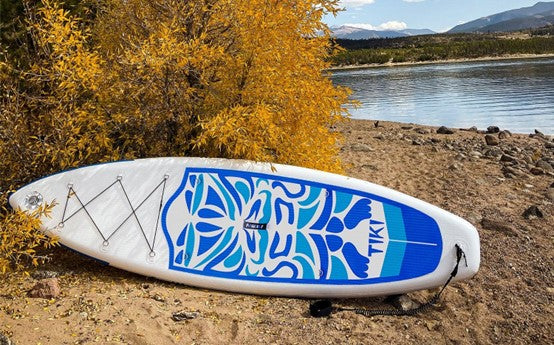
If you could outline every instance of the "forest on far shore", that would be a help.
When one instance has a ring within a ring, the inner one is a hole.
[[[511,33],[461,34],[445,34],[414,36],[384,39],[372,39],[358,40],[336,39],[334,43],[344,49],[331,58],[334,66],[395,63],[435,61],[439,60],[468,59],[524,54],[554,54],[554,25],[548,27]]]

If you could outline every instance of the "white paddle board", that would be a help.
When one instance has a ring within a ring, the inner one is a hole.
[[[194,286],[252,294],[315,297],[356,297],[395,294],[441,286],[449,277],[456,263],[456,245],[460,246],[467,256],[454,280],[468,279],[477,272],[480,262],[480,247],[478,233],[470,223],[442,209],[396,191],[358,179],[298,167],[238,160],[195,158],[154,158],[103,164],[62,172],[34,182],[18,190],[9,199],[11,207],[32,210],[44,203],[56,203],[50,217],[42,219],[42,231],[59,238],[60,244],[116,267],[143,275]]]

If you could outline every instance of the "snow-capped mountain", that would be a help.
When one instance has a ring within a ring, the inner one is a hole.
[[[434,34],[435,32],[431,30],[427,29],[413,29],[391,30],[372,30],[356,27],[344,25],[343,26],[331,27],[332,36],[339,39],[351,39],[355,40],[360,39],[388,38],[403,37],[421,35]]]

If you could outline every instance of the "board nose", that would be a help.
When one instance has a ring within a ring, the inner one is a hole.
[[[12,210],[16,210],[19,208],[23,210],[25,209],[24,206],[24,195],[27,191],[27,187],[23,187],[25,188],[20,189],[15,192],[11,193],[9,197],[8,198],[8,203],[10,207]]]
[[[9,195],[8,200],[9,207],[13,210],[21,209],[22,210],[31,212],[41,206],[45,203],[50,201],[45,199],[44,195],[46,195],[45,185],[48,181],[48,177],[35,181],[22,187]]]

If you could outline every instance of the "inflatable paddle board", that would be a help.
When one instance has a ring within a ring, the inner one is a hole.
[[[9,199],[12,207],[31,211],[43,204],[56,203],[50,216],[42,218],[42,228],[47,234],[58,237],[60,243],[74,250],[119,268],[147,276],[198,287],[265,295],[320,297],[355,297],[396,294],[441,286],[449,277],[456,263],[456,244],[465,252],[465,259],[453,281],[470,278],[477,272],[480,262],[480,247],[478,233],[470,223],[442,209],[396,191],[358,179],[298,167],[238,160],[196,158],[153,158],[96,165],[63,172],[41,179],[18,190]]]

